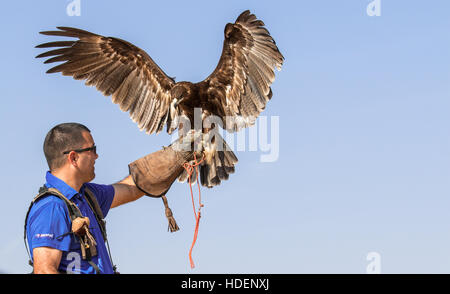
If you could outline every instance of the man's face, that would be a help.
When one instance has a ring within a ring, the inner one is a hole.
[[[78,165],[81,175],[83,178],[84,182],[88,182],[92,181],[95,177],[95,161],[98,157],[98,154],[94,153],[94,150],[87,151],[78,153]],[[89,132],[83,132],[82,135],[85,139],[85,143],[82,145],[80,149],[88,148],[94,146],[94,140]]]

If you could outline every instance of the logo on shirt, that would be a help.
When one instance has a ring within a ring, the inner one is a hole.
[[[53,239],[54,235],[55,234],[50,234],[46,233],[48,234],[35,234],[35,238],[44,238]]]

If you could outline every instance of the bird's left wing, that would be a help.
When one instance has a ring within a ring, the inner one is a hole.
[[[86,80],[86,85],[93,85],[106,96],[112,96],[112,101],[118,105],[122,111],[128,111],[132,120],[136,122],[141,130],[145,130],[149,134],[154,132],[158,133],[162,130],[168,119],[171,100],[170,91],[175,82],[162,71],[146,52],[126,41],[111,37],[106,37],[75,28],[63,27],[57,27],[59,31],[46,31],[40,33],[45,35],[60,36],[79,38],[75,41],[60,41],[45,43],[35,47],[40,48],[61,47],[36,56],[37,58],[51,57],[43,63],[65,62],[48,70],[47,73],[60,72],[64,75],[70,76],[78,80]]]
[[[225,37],[222,54],[218,64],[213,73],[201,83],[208,88],[209,97],[214,97],[211,102],[218,106],[218,115],[234,118],[234,122],[229,124],[226,119],[224,127],[229,131],[236,131],[243,127],[247,127],[254,124],[256,118],[265,107],[272,95],[271,85],[275,78],[274,68],[281,69],[284,59],[275,42],[262,22],[247,10],[239,16],[234,24],[228,23],[225,28]]]

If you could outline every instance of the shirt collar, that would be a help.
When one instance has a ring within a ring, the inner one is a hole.
[[[68,198],[69,200],[77,194],[78,194],[78,192],[67,184],[62,180],[50,173],[50,171],[47,171],[46,176],[46,186],[49,188],[54,188],[61,192],[64,196]]]

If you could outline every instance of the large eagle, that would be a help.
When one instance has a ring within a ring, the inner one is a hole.
[[[211,75],[199,83],[177,82],[163,71],[146,52],[130,43],[118,38],[101,36],[87,31],[68,27],[57,27],[58,31],[45,31],[40,33],[45,35],[71,37],[79,39],[74,41],[60,41],[45,43],[35,47],[40,48],[61,47],[36,56],[37,58],[51,57],[43,63],[64,62],[46,71],[49,73],[59,72],[78,80],[86,80],[86,85],[94,86],[106,96],[111,96],[114,103],[119,105],[120,109],[128,112],[132,120],[137,123],[139,128],[149,134],[158,133],[166,126],[169,135],[179,126],[179,117],[187,117],[194,129],[194,108],[201,109],[201,120],[213,115],[222,118],[222,127],[230,132],[253,125],[257,116],[262,112],[272,95],[270,86],[275,79],[274,68],[280,70],[284,59],[263,23],[247,10],[240,14],[234,24],[228,22],[224,31],[225,38],[221,57],[217,66]],[[237,162],[236,156],[220,136],[216,135],[207,143],[203,143],[202,148],[205,158],[200,167],[200,178],[203,186],[211,187],[220,184],[221,180],[226,180],[234,170],[234,166]],[[201,128],[204,134],[216,127],[216,122],[210,126]],[[186,180],[188,174],[185,172],[178,177],[180,181]]]

